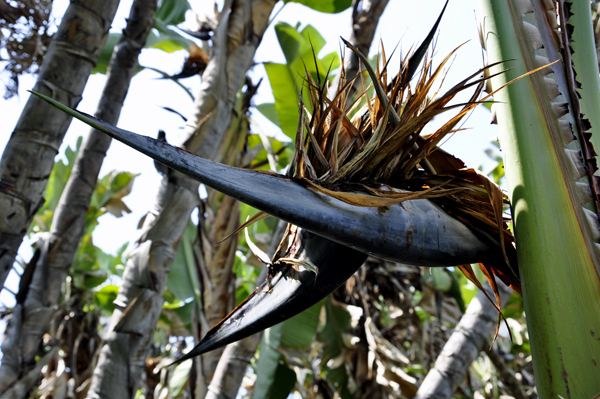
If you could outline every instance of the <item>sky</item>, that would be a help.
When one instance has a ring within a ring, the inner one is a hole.
[[[120,219],[108,214],[101,217],[93,237],[94,243],[108,253],[113,253],[126,242],[132,243],[139,238],[138,222],[152,206],[159,186],[160,178],[151,159],[117,142],[113,142],[99,174],[103,176],[113,170],[138,172],[131,194],[123,200],[132,211]],[[169,143],[176,144],[182,142],[183,122],[178,116],[163,110],[163,106],[171,107],[184,115],[192,114],[193,102],[181,88],[167,80],[160,80],[158,73],[146,69],[135,76],[131,84],[118,126],[125,129],[155,137],[159,129],[166,130]],[[285,62],[273,29],[274,22],[281,21],[294,25],[299,22],[303,27],[310,23],[320,32],[327,42],[320,55],[341,49],[340,37],[350,37],[351,9],[335,15],[319,13],[298,4],[289,3],[282,7],[281,1],[275,8],[280,11],[265,35],[255,57],[256,64],[249,73],[254,82],[264,78],[259,90],[254,99],[254,104],[274,101],[262,62]],[[477,37],[476,22],[476,0],[450,1],[438,31],[436,51],[438,61],[460,45],[465,43],[457,53],[446,79],[446,89],[482,67],[482,51]],[[443,6],[445,0],[422,0],[418,2],[390,0],[377,29],[374,43],[382,42],[387,55],[401,42],[389,67],[390,71],[398,71],[399,56],[426,37]],[[456,133],[442,148],[462,159],[470,167],[483,166],[484,170],[490,170],[495,165],[483,152],[498,135],[495,125],[490,125],[491,115],[484,107],[477,107],[462,126],[469,129]],[[30,94],[25,91],[33,88],[36,76],[23,76],[20,80],[19,96],[8,100],[0,100],[0,149],[2,152]],[[182,51],[168,54],[158,50],[145,49],[140,56],[140,65],[161,69],[172,74],[179,72],[186,54]],[[90,77],[78,109],[93,115],[105,81],[105,76],[97,74]],[[87,135],[90,129],[81,122],[72,121],[57,158],[63,157],[66,146],[74,146],[78,137]],[[132,0],[122,0],[111,30],[117,32],[124,29]],[[252,109],[252,120],[267,134],[282,137],[279,129],[260,114],[256,109]],[[53,15],[60,17],[68,5],[67,0],[54,0]],[[197,94],[200,84],[200,77],[193,77],[180,81]],[[195,9],[208,13],[212,8],[212,2],[196,0]],[[20,249],[21,259],[28,260],[32,253],[26,241]],[[15,304],[12,296],[3,290],[0,299],[5,305]],[[7,282],[8,287],[16,292],[18,281],[13,273]],[[434,121],[431,131],[442,123],[442,119]],[[373,44],[370,54],[377,54],[378,45]],[[188,28],[193,28],[191,13]]]

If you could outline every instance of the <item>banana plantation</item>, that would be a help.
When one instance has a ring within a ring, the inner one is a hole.
[[[74,0],[0,0],[0,68],[4,90],[0,170],[1,398],[274,398],[478,398],[600,398],[600,181],[595,148],[600,148],[599,3],[588,0],[430,0],[416,3],[382,0],[227,0],[216,2],[189,0]],[[470,125],[474,114],[483,115],[497,137],[483,148],[487,165],[467,164],[476,148],[461,136],[480,127]],[[454,36],[464,19],[477,20],[467,44]],[[134,99],[146,96],[139,122],[127,123]],[[403,36],[398,20],[424,33],[415,40]],[[68,143],[71,121],[85,127],[86,134]],[[98,105],[86,103],[86,85],[93,85]],[[132,226],[106,229],[120,217]],[[464,64],[460,61],[469,45],[477,47]],[[19,116],[5,111],[20,101]],[[395,28],[382,29],[386,17]],[[149,166],[127,171],[135,163]]]

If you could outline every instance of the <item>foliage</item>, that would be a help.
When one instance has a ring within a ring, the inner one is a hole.
[[[131,212],[122,199],[131,192],[136,174],[113,171],[99,179],[93,194],[91,203],[86,214],[84,233],[72,263],[71,274],[75,287],[85,290],[94,288],[102,284],[112,275],[120,276],[124,269],[123,256],[127,247],[126,243],[122,245],[115,255],[107,254],[93,244],[92,235],[94,230],[99,223],[98,219],[106,213],[110,213],[116,217],[121,217],[125,213]],[[30,231],[32,242],[36,243],[38,238],[50,232],[53,217],[61,195],[69,178],[76,158],[81,146],[83,138],[79,137],[75,149],[67,147],[65,151],[65,161],[60,159],[56,161],[51,173],[44,196],[46,200],[35,216]],[[97,304],[107,304],[101,300]]]
[[[299,3],[304,5],[317,11],[328,13],[338,13],[343,11],[349,8],[352,4],[352,0],[285,0],[285,2],[290,2]]]
[[[324,82],[328,77],[327,72],[336,70],[341,64],[338,55],[334,52],[318,58],[319,53],[325,44],[325,40],[315,28],[309,24],[299,31],[300,25],[294,26],[281,22],[276,24],[274,28],[281,48],[286,59],[286,64],[268,62],[264,64],[276,103],[265,103],[257,105],[258,110],[281,129],[287,136],[294,140],[297,129],[299,116],[297,98],[303,92],[304,103],[310,108],[310,98],[304,78],[307,71],[316,82]]]

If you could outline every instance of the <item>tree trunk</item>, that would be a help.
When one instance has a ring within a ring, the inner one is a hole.
[[[354,0],[353,5],[351,37],[347,39],[364,55],[368,56],[380,18],[387,5],[389,0]],[[359,71],[359,69],[364,70],[364,66],[360,68],[360,60],[355,52],[347,50],[345,64],[347,80],[351,80]],[[354,83],[351,90],[348,95],[348,98],[352,98],[353,94],[358,91],[361,92],[362,83],[359,77]],[[336,83],[331,87],[335,89],[339,84],[339,74],[336,78]]]
[[[511,394],[514,399],[526,399],[527,397],[521,388],[521,385],[519,381],[515,376],[513,371],[509,369],[501,355],[492,347],[484,347],[485,352],[495,368],[499,378],[501,379],[505,386],[507,391]]]
[[[20,335],[19,342],[15,343],[21,352],[22,358],[18,365],[10,365],[19,376],[24,369],[34,365],[42,341],[61,295],[61,289],[72,262],[85,226],[85,218],[103,160],[112,140],[109,136],[92,129],[77,158],[71,174],[57,206],[48,240],[37,250],[42,252],[36,255],[38,260],[35,266],[31,283],[19,294],[26,295],[24,302],[24,320],[21,328],[26,333]],[[153,25],[157,1],[135,0],[122,36],[113,53],[107,73],[107,80],[96,113],[96,117],[116,125],[132,78],[135,73],[139,54]],[[0,368],[0,375],[5,373],[4,362]],[[18,328],[14,324],[10,328]],[[16,350],[13,346],[8,350]]]
[[[431,369],[423,381],[416,395],[415,399],[433,399],[452,398],[455,386],[463,380],[470,365],[490,343],[490,339],[498,321],[498,311],[482,291],[479,291],[469,305],[466,311],[435,362],[435,366]],[[506,304],[513,290],[500,283],[498,287],[502,304]],[[488,284],[484,284],[490,298],[495,297]]]
[[[214,190],[210,190],[205,205],[209,212],[214,212],[214,219],[209,223],[204,217],[200,217],[199,226],[201,228],[199,265],[202,269],[202,311],[205,323],[200,323],[198,327],[200,337],[208,332],[207,328],[214,326],[234,308],[235,288],[232,293],[233,276],[232,269],[235,262],[235,255],[238,245],[238,234],[234,235],[217,246],[214,245],[222,240],[239,226],[240,219],[239,208],[239,202]],[[240,116],[233,118],[232,122],[224,139],[222,148],[219,152],[218,161],[225,164],[241,167],[243,161],[244,149],[247,143],[248,123],[247,115],[251,100],[258,86],[252,86],[247,80],[247,89],[240,101],[240,106],[236,107],[236,114]],[[196,395],[200,398],[205,397],[208,384],[211,381],[221,354],[223,350],[215,350],[195,359],[202,364],[196,377]]]
[[[139,246],[133,251],[126,267],[109,330],[92,381],[89,397],[131,398],[135,394],[144,365],[147,349],[152,340],[156,324],[162,308],[162,296],[168,272],[191,212],[198,204],[198,183],[170,170],[163,178],[155,209],[146,217]],[[230,123],[237,93],[243,85],[246,72],[252,64],[253,57],[269,21],[269,16],[277,0],[254,0],[250,2],[238,1],[226,1],[214,39],[213,55],[203,75],[201,90],[196,99],[194,115],[188,120],[184,148],[206,158],[214,158]]]
[[[205,399],[234,399],[237,397],[243,378],[261,340],[262,334],[258,333],[229,345],[225,349],[214,373],[214,377],[209,386]]]
[[[42,195],[54,163],[54,158],[58,151],[72,118],[35,96],[30,96],[0,160],[0,288],[2,287],[14,261],[18,249],[35,213],[43,203]],[[47,95],[73,107],[78,104],[88,78],[104,45],[119,2],[115,0],[100,2],[92,0],[83,0],[75,2],[71,2],[53,39],[40,71],[34,90]]]
[[[232,399],[236,398],[244,376],[262,338],[262,333],[258,333],[233,343],[225,347],[216,367],[205,397],[207,399]],[[276,230],[273,235],[268,254],[270,257],[274,254],[282,238],[288,224],[280,219]],[[264,268],[257,279],[257,288],[266,278],[268,269]],[[197,399],[204,397],[198,395]]]

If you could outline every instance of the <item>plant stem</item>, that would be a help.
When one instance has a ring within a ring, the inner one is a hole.
[[[512,84],[497,94],[500,134],[517,246],[518,258],[538,392],[541,398],[583,398],[592,397],[600,392],[600,296],[600,282],[596,269],[596,245],[589,235],[584,210],[576,199],[575,182],[564,150],[556,136],[556,118],[549,103],[541,76],[533,74]],[[524,33],[523,25],[515,2],[480,0],[484,42],[490,63],[503,60],[515,60],[493,69],[492,73],[508,68],[513,69],[492,79],[492,86],[495,88],[533,69],[531,45]]]

